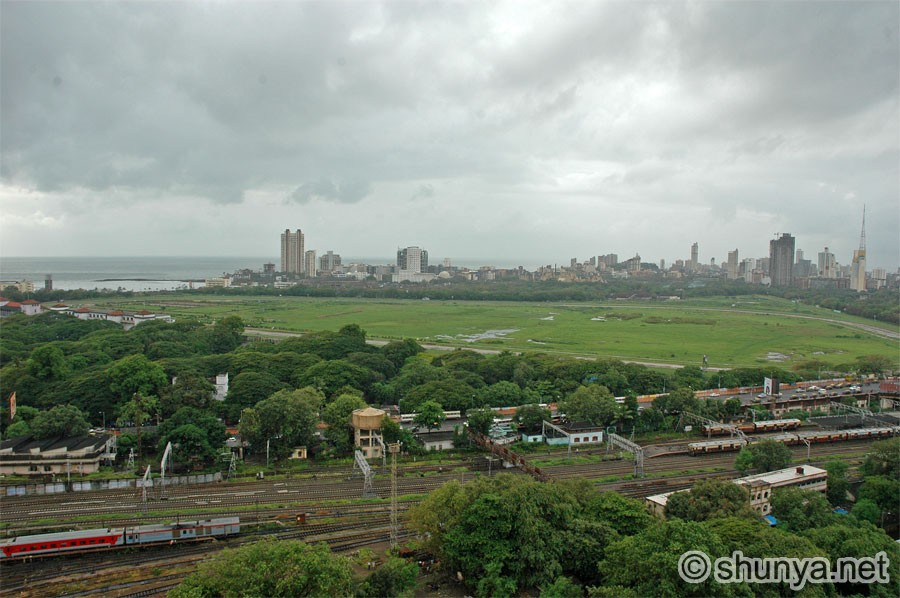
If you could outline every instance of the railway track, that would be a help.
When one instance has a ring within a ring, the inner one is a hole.
[[[149,570],[172,566],[184,567],[184,576],[216,550],[252,541],[267,533],[279,538],[328,543],[336,552],[353,550],[363,546],[385,542],[389,536],[389,479],[375,478],[375,493],[385,501],[371,504],[325,504],[361,494],[362,479],[347,479],[351,472],[346,470],[325,478],[296,478],[274,481],[254,481],[241,484],[225,482],[214,487],[170,487],[167,500],[152,502],[150,508],[192,512],[183,519],[230,515],[240,516],[245,525],[288,519],[301,512],[306,514],[306,526],[290,525],[289,529],[242,533],[240,537],[195,545],[179,545],[175,556],[169,546],[68,557],[57,557],[22,566],[3,564],[1,596],[36,595],[59,595],[59,588],[72,587],[74,578],[87,582],[109,572],[116,582],[116,571],[148,570],[147,580],[135,580],[114,589],[103,585],[103,595],[136,596],[161,595],[179,582],[159,580]],[[141,511],[143,504],[133,490],[83,493],[72,502],[73,494],[0,498],[3,523],[20,532],[36,517],[59,516],[58,526],[71,528],[74,520],[82,527],[93,527],[109,515],[111,505],[121,505],[120,512]],[[646,478],[595,482],[597,489],[614,491],[636,498],[689,487],[699,479],[738,477],[733,467],[736,452],[697,456],[671,455],[645,461]],[[622,459],[590,463],[541,467],[553,479],[581,478],[599,480],[608,477],[629,477],[633,472],[633,461]],[[400,494],[424,494],[448,481],[472,479],[473,472],[448,472],[449,466],[441,466],[426,477],[408,476],[398,479]],[[870,440],[813,445],[810,450],[810,463],[822,464],[837,455],[860,461],[870,446]],[[171,514],[150,513],[116,521],[115,526],[174,520]],[[806,447],[792,447],[795,463],[806,461]],[[419,500],[407,498],[399,504],[404,511]],[[671,475],[690,470],[688,475]],[[207,507],[208,513],[196,512]]]

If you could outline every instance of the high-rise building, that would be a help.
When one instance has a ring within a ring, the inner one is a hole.
[[[836,278],[837,273],[835,257],[833,253],[829,252],[828,247],[825,247],[823,252],[818,252],[818,261],[817,266],[818,272],[818,276],[824,278]]]
[[[316,250],[307,250],[304,257],[305,259],[305,274],[309,277],[315,277],[317,274]]]
[[[850,287],[858,292],[862,292],[866,291],[866,249],[865,226],[865,207],[864,207],[859,249],[854,251],[853,257],[851,265]]]
[[[301,274],[305,272],[304,256],[305,252],[304,245],[304,234],[299,228],[293,233],[287,228],[281,236],[281,272],[288,273]]]
[[[413,272],[423,272],[427,271],[428,265],[428,255],[427,251],[415,246],[397,250],[397,270]]]
[[[694,242],[691,247],[691,256],[690,263],[689,267],[690,271],[695,271],[698,269],[699,261],[699,246],[697,242]]]
[[[788,233],[783,233],[781,237],[770,241],[769,274],[772,287],[785,287],[791,285],[793,278],[793,266],[795,251],[795,238]]]
[[[49,292],[53,290],[53,284],[52,275],[50,274],[45,275],[44,290]]]
[[[598,256],[598,264],[602,263],[608,268],[614,268],[618,263],[618,258],[617,254],[606,254],[608,255]]]
[[[341,266],[341,255],[333,253],[333,251],[329,250],[319,258],[319,270],[322,271],[331,273]]]
[[[734,280],[738,278],[739,274],[739,266],[740,262],[738,249],[737,248],[733,251],[729,251],[728,253],[726,269],[726,275],[729,280]]]

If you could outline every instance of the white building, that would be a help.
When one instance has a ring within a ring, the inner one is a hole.
[[[827,489],[827,471],[810,465],[803,465],[771,472],[748,476],[732,480],[732,482],[745,488],[748,493],[751,507],[761,516],[769,515],[771,511],[770,498],[773,491],[779,488],[792,487],[823,492]],[[677,492],[686,492],[690,490],[681,490],[650,496],[645,499],[650,509],[657,515],[664,516],[668,498]]]

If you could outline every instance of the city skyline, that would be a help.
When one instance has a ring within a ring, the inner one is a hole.
[[[900,253],[900,6],[895,2],[813,2],[801,3],[457,3],[446,5],[405,3],[1,3],[0,8],[0,253],[10,256],[109,255],[277,255],[270,232],[299,225],[311,234],[305,245],[350,256],[389,255],[396,246],[425,245],[434,258],[483,258],[538,265],[616,251],[625,260],[639,252],[644,262],[690,260],[690,244],[699,242],[699,263],[723,263],[736,247],[742,257],[767,257],[769,240],[788,231],[811,259],[827,247],[839,264],[850,264],[858,245],[860,213],[867,206],[866,268],[896,270]]]

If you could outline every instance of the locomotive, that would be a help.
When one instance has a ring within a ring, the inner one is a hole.
[[[155,544],[202,540],[208,538],[223,537],[240,533],[240,521],[238,516],[205,520],[115,528],[106,528],[21,536],[0,540],[0,560],[4,561],[34,556],[53,556],[66,553],[96,549],[132,546],[143,546]]]

